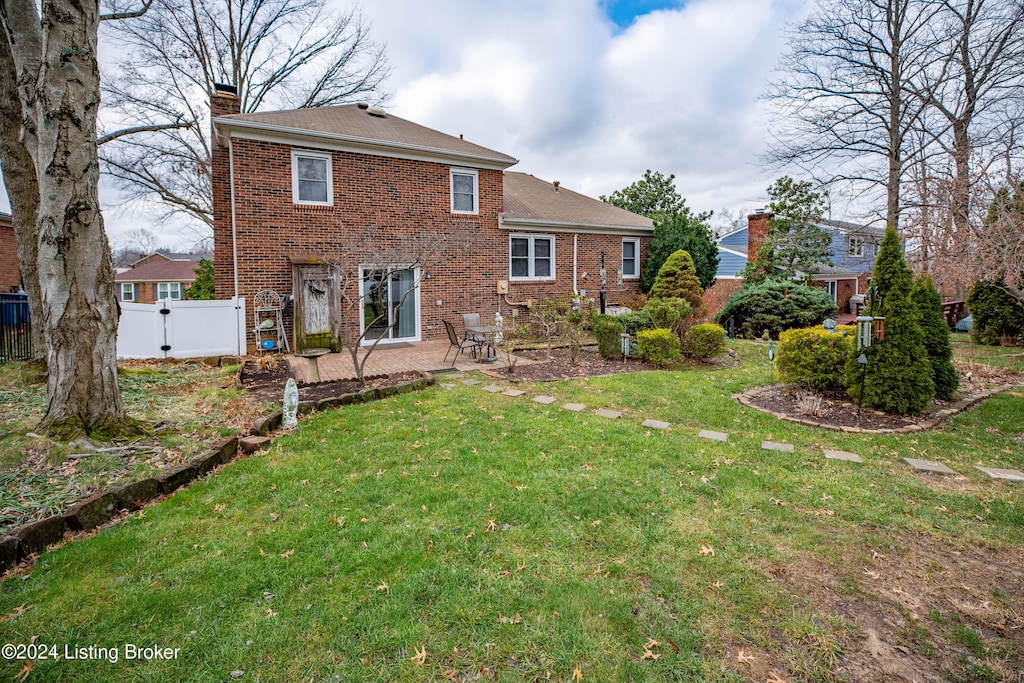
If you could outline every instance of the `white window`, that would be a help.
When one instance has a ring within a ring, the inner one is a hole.
[[[865,244],[862,238],[850,236],[849,241],[848,256],[853,257],[861,257],[865,256]]]
[[[476,170],[458,169],[453,168],[450,172],[451,196],[451,213],[466,214],[478,214],[478,174]]]
[[[622,278],[635,278],[639,277],[639,264],[640,242],[638,239],[624,239],[622,243]]]
[[[170,299],[179,300],[182,298],[181,293],[181,283],[177,282],[170,283],[158,283],[157,299]]]
[[[512,280],[551,280],[555,279],[554,260],[554,238],[549,236],[512,235],[510,239],[510,274]]]
[[[131,302],[135,300],[134,285],[133,283],[121,283],[121,301]]]
[[[837,302],[837,281],[826,281],[823,283],[825,289],[833,301]]]
[[[333,205],[332,163],[330,154],[310,151],[292,150],[292,161],[293,199],[294,204],[328,206]]]

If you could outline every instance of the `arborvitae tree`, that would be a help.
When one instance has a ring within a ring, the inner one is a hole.
[[[971,338],[975,343],[995,346],[1020,344],[1024,333],[1024,307],[1008,292],[1004,282],[1000,280],[990,281],[977,281],[971,289],[965,302],[972,317],[972,327]]]
[[[703,291],[696,273],[693,261],[689,253],[683,250],[679,250],[670,255],[660,269],[653,285],[649,293],[649,298],[681,298],[687,300],[692,308],[694,314],[701,310],[703,305],[702,297]]]
[[[959,377],[952,363],[952,349],[948,325],[942,312],[942,299],[929,274],[921,274],[916,278],[912,295],[921,315],[921,326],[924,337],[924,342],[932,369],[932,376],[936,397],[942,400],[949,400],[958,389]]]
[[[875,316],[884,316],[884,339],[874,340],[869,348],[853,351],[847,364],[846,375],[848,390],[853,397],[867,405],[891,414],[918,414],[928,405],[934,392],[932,373],[921,327],[919,311],[912,298],[913,276],[905,261],[896,231],[890,225],[887,229],[875,263],[872,281],[873,286],[871,306]],[[864,353],[868,361],[861,397],[862,366],[857,360],[860,353]]]

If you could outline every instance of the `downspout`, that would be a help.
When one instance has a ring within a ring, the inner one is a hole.
[[[239,308],[238,300],[239,294],[238,262],[236,224],[235,191],[235,185],[233,159],[233,146],[231,137],[229,135],[228,142],[231,218],[233,287],[236,312],[236,326],[238,325],[237,316]],[[236,349],[236,355],[242,356],[243,348],[240,347]],[[242,329],[245,330],[245,321],[243,318],[242,325]],[[243,338],[247,338],[247,332]]]
[[[578,296],[577,279],[577,266],[578,244],[578,233],[574,233],[573,265],[573,289],[574,295]]]

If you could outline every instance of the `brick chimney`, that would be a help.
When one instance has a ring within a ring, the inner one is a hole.
[[[210,99],[211,126],[213,130],[211,136],[214,239],[215,293],[217,299],[227,299],[235,294],[234,289],[231,190],[230,182],[231,162],[227,144],[222,144],[212,120],[222,116],[240,113],[240,102],[237,96],[237,89],[234,85],[214,84],[214,93]]]
[[[748,233],[747,256],[749,261],[753,262],[756,258],[757,249],[766,241],[768,233],[768,226],[767,224],[771,214],[763,209],[758,209],[753,213],[748,216]]]

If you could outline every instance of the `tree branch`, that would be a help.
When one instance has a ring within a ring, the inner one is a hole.
[[[98,137],[97,144],[99,146],[125,136],[131,135],[144,132],[151,132],[187,128],[193,125],[193,121],[180,121],[175,123],[144,125],[136,126],[123,129]]]
[[[98,17],[100,21],[120,20],[140,17],[148,11],[154,0],[143,0],[142,8],[135,10],[102,14]]]

